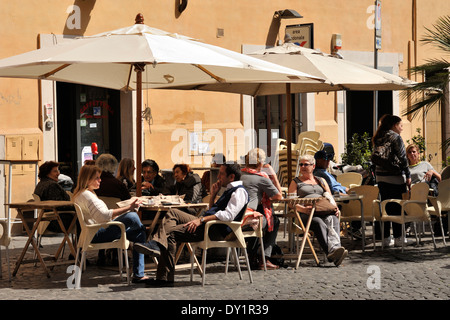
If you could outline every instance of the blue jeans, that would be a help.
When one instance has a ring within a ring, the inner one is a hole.
[[[146,230],[144,225],[142,224],[138,215],[136,212],[128,212],[117,217],[114,221],[122,222],[125,226],[126,236],[128,240],[133,242],[140,243],[146,243]],[[121,234],[120,228],[116,226],[111,226],[107,228],[102,228],[98,230],[92,241],[94,243],[110,242],[120,238]],[[144,277],[144,272],[145,266],[144,255],[137,252],[133,249],[133,273],[135,277]]]

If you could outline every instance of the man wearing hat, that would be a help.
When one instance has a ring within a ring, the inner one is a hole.
[[[313,173],[316,176],[324,178],[327,182],[329,186],[332,193],[340,192],[338,194],[347,194],[348,190],[346,187],[341,185],[335,178],[332,174],[327,171],[331,159],[332,159],[333,155],[327,154],[324,150],[320,150],[315,153],[314,157],[316,161],[316,165],[315,169]]]

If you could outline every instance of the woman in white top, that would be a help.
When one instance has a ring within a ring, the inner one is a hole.
[[[136,212],[130,211],[137,208],[139,204],[137,200],[133,202],[128,206],[115,209],[109,209],[104,202],[97,197],[95,190],[99,188],[101,180],[100,177],[102,170],[98,167],[94,165],[86,165],[81,168],[78,178],[77,186],[74,191],[74,202],[80,206],[82,210],[87,224],[102,223],[113,220],[122,222],[125,226],[127,239],[135,243],[135,246],[139,244],[144,244],[145,251],[144,252],[152,256],[159,256],[160,250],[157,244],[153,241],[146,243],[146,233],[145,228]],[[148,279],[144,274],[144,255],[133,249],[133,283],[143,282]],[[96,234],[93,239],[93,243],[109,242],[119,238],[121,234],[120,228],[116,226],[111,226],[107,228],[101,228]]]

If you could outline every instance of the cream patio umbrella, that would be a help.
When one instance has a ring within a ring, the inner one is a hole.
[[[186,86],[194,84],[233,83],[268,81],[288,81],[313,82],[324,81],[319,77],[312,76],[302,72],[284,67],[226,49],[204,43],[195,39],[149,27],[143,24],[143,16],[139,13],[133,26],[58,44],[0,60],[0,77],[39,79],[76,83],[120,90],[137,90],[137,116],[136,120],[137,132],[137,195],[140,195],[141,177],[140,164],[142,160],[141,152],[142,132],[141,116],[142,112],[142,89],[157,88],[163,85]],[[142,82],[142,73],[147,66],[146,81]]]
[[[263,60],[305,72],[312,75],[325,79],[325,82],[313,82],[295,83],[291,81],[281,82],[265,82],[253,83],[249,82],[241,84],[233,83],[218,83],[187,86],[183,89],[192,89],[214,91],[242,93],[254,96],[263,95],[287,94],[287,105],[290,105],[290,93],[313,92],[322,92],[346,90],[362,90],[366,91],[397,90],[403,89],[413,84],[410,80],[376,69],[325,54],[317,50],[305,48],[291,43],[286,43],[282,45],[257,51],[247,55]],[[290,108],[287,108],[287,158],[291,158],[291,121]],[[291,181],[291,164],[288,160],[288,181]],[[169,84],[164,87],[173,87]]]

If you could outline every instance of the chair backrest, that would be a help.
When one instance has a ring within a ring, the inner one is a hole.
[[[444,180],[449,179],[450,177],[450,165],[442,169],[441,174],[441,179]]]
[[[409,203],[405,204],[404,208],[406,213],[409,217],[424,217],[424,218],[428,215],[426,211],[428,194],[429,188],[428,184],[424,182],[419,183],[415,184],[411,187],[411,191],[409,200],[414,201],[419,201],[423,203]]]
[[[305,139],[305,138],[311,141],[318,141],[320,137],[320,133],[316,131],[306,131],[299,133],[299,134],[297,138],[297,142],[294,147],[293,149],[300,149]]]
[[[437,200],[440,201],[441,205],[441,210],[444,211],[450,211],[450,179],[445,179],[447,180],[442,180],[438,185],[438,192]]]
[[[378,210],[374,213],[372,209],[374,204],[374,200],[377,200],[379,195],[379,191],[378,187],[369,185],[363,185],[356,187],[350,188],[349,192],[354,192],[358,195],[363,195],[364,197],[362,200],[364,211],[364,218],[367,220],[372,220],[374,215],[377,219],[380,211]],[[341,213],[342,217],[361,216],[361,207],[359,201],[349,201],[349,203],[344,205]]]
[[[109,209],[114,209],[118,208],[117,202],[120,202],[121,200],[120,198],[112,197],[99,196],[98,198],[104,202],[108,208]]]
[[[343,173],[339,175],[337,175],[336,180],[344,186],[348,188],[357,187],[355,186],[360,186],[362,182],[362,176],[360,173],[352,172],[346,172],[348,173]]]
[[[0,238],[0,245],[2,245],[6,247],[9,246],[9,245],[11,238],[9,235],[8,228],[8,222],[4,220],[0,220],[0,225],[2,228],[2,232]],[[1,260],[0,262],[1,264]]]

